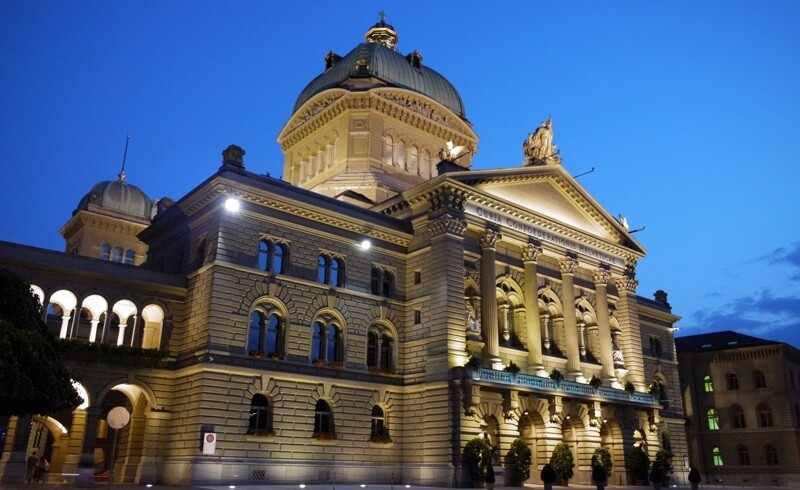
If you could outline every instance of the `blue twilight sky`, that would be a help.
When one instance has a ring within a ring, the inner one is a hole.
[[[800,1],[638,2],[337,1],[331,2],[205,1],[82,1],[0,0],[0,206],[0,239],[59,250],[65,245],[58,232],[82,196],[98,181],[117,178],[126,134],[132,134],[126,178],[153,197],[180,197],[220,167],[220,151],[232,142],[246,148],[246,168],[275,176],[282,175],[282,155],[275,140],[303,87],[323,70],[323,58],[330,49],[343,55],[360,42],[382,8],[399,34],[399,52],[421,51],[425,63],[449,78],[464,98],[467,115],[481,139],[474,169],[520,165],[522,140],[549,114],[554,118],[554,139],[572,175],[597,169],[578,180],[613,215],[624,214],[633,228],[647,227],[635,235],[650,253],[638,266],[639,294],[650,297],[656,289],[666,289],[683,334],[729,329],[800,345],[800,241],[797,192],[800,168]]]

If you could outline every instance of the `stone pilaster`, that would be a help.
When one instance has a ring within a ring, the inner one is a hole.
[[[548,375],[543,365],[541,329],[538,295],[537,259],[542,252],[542,248],[532,244],[528,244],[522,248],[522,259],[524,266],[524,284],[523,291],[526,316],[526,336],[529,366],[535,370],[537,375],[542,376]]]
[[[625,359],[625,366],[628,372],[627,379],[633,383],[638,391],[646,391],[641,341],[641,334],[636,305],[636,296],[635,292],[639,282],[631,276],[626,275],[615,279],[619,297],[617,304],[616,313],[621,333],[619,346]]]
[[[495,262],[496,244],[501,235],[492,230],[487,230],[480,236],[480,245],[482,253],[481,260],[481,277],[480,281],[481,291],[481,310],[482,330],[485,336],[486,343],[485,350],[486,357],[489,363],[493,364],[500,361],[499,348],[499,336],[497,316],[497,306]]]
[[[96,447],[97,431],[101,412],[99,407],[90,407],[86,412],[86,417],[83,435],[83,441],[80,459],[78,463],[78,474],[77,483],[89,485],[93,483],[93,474],[95,467],[95,463],[94,452]]]
[[[432,380],[446,379],[449,368],[461,364],[466,347],[466,339],[464,329],[464,256],[463,233],[467,224],[463,216],[464,196],[456,191],[447,188],[439,189],[430,196],[429,228],[430,236],[430,257],[428,262],[430,266],[430,300],[428,312],[430,327],[428,341],[428,356],[426,366],[426,379]]]
[[[607,292],[607,285],[610,279],[610,272],[606,269],[599,269],[594,272],[594,277],[596,297],[596,307],[598,331],[599,355],[602,368],[602,380],[608,385],[613,385],[618,384],[615,374],[613,359],[613,354]]]
[[[583,375],[581,369],[581,365],[578,334],[576,320],[574,282],[574,271],[578,264],[578,260],[574,258],[567,256],[560,263],[562,279],[562,301],[566,347],[567,365],[567,371],[566,376],[571,380],[583,381]]]
[[[6,447],[2,457],[2,464],[0,464],[0,470],[2,470],[2,483],[11,484],[20,484],[24,482],[27,476],[26,453],[31,431],[31,417],[28,415],[10,418],[8,427]]]

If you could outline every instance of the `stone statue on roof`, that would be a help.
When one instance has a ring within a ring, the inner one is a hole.
[[[548,119],[542,122],[535,132],[529,134],[523,144],[523,150],[526,160],[526,165],[547,164],[561,164],[561,159],[558,155],[556,145],[552,144],[553,139],[552,128],[552,120],[549,116]]]

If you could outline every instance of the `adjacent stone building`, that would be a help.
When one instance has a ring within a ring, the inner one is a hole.
[[[589,483],[592,451],[604,445],[614,457],[613,483],[625,482],[624,451],[643,444],[653,456],[662,446],[686,454],[683,413],[678,402],[678,375],[673,336],[674,315],[663,291],[652,300],[637,296],[636,265],[646,250],[561,165],[549,119],[525,140],[522,164],[491,170],[469,170],[478,143],[458,92],[442,75],[423,64],[421,53],[399,54],[396,31],[382,20],[367,31],[366,40],[344,56],[328,53],[323,73],[305,87],[278,139],[285,153],[283,180],[246,170],[244,149],[232,145],[223,152],[223,165],[183,198],[142,204],[144,193],[121,193],[122,181],[98,186],[81,203],[65,229],[68,254],[0,242],[0,264],[24,275],[41,299],[51,332],[63,340],[70,368],[87,401],[71,413],[34,418],[29,432],[24,419],[11,419],[2,464],[7,472],[35,447],[51,457],[53,473],[108,470],[113,434],[105,419],[111,407],[124,406],[133,418],[119,433],[115,480],[131,482],[196,483],[276,482],[297,483],[356,482],[469,485],[461,464],[461,449],[473,437],[486,437],[503,456],[517,437],[533,449],[535,481],[557,443],[568,442],[576,459],[575,482]],[[90,212],[129,220],[139,243],[127,244],[127,228],[117,227],[120,237],[87,234],[74,243]],[[133,251],[134,264],[116,259],[116,243]]]
[[[708,482],[722,481],[726,484],[756,486],[782,485],[800,487],[800,378],[800,350],[787,344],[749,336],[730,331],[712,333],[676,338],[680,367],[680,382],[687,421],[687,433],[691,465],[697,466]]]

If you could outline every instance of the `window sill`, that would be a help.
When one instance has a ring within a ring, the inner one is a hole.
[[[270,442],[276,438],[276,434],[272,433],[273,434],[245,434],[245,441],[252,442]]]
[[[313,445],[334,446],[339,444],[339,443],[338,439],[323,439],[311,438],[311,444]]]
[[[382,449],[392,448],[394,446],[394,442],[377,442],[369,441],[369,447],[377,449],[379,448]]]

